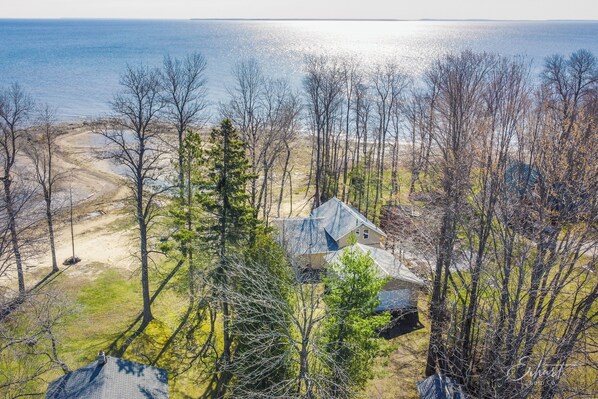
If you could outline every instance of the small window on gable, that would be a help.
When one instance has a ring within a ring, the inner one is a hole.
[[[358,229],[355,230],[355,235],[358,236],[359,236],[360,232],[360,230]]]
[[[363,234],[363,238],[365,239],[369,238],[369,231],[368,229],[364,229]]]

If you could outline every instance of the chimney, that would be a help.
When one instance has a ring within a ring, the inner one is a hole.
[[[100,351],[98,355],[98,365],[104,365],[106,362],[106,356],[104,352],[102,351]]]

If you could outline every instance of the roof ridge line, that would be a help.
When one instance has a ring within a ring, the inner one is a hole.
[[[376,224],[371,221],[365,216],[348,204],[344,203],[344,202],[337,199],[337,201],[341,204],[354,216],[358,219],[362,221],[363,224],[368,224],[373,227],[373,229],[384,234],[385,234]]]

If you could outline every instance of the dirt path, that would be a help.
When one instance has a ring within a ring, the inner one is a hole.
[[[89,264],[100,263],[108,266],[131,269],[136,261],[132,256],[135,233],[134,227],[123,229],[123,227],[130,224],[131,219],[125,208],[128,189],[124,184],[123,179],[115,173],[113,167],[108,160],[98,160],[95,152],[98,148],[97,139],[89,129],[77,128],[76,130],[60,137],[58,141],[59,150],[58,154],[62,163],[61,168],[74,168],[73,179],[78,191],[78,195],[84,198],[77,204],[75,226],[75,252],[83,261],[70,271],[88,269]],[[62,261],[71,255],[70,227],[68,223],[62,223],[57,239],[57,258]]]
[[[114,267],[127,270],[134,270],[136,266],[134,254],[135,240],[135,229],[130,216],[125,209],[128,190],[123,181],[114,171],[114,167],[106,160],[98,160],[94,152],[99,148],[98,140],[88,127],[70,125],[65,134],[60,136],[57,141],[58,149],[54,157],[56,170],[72,171],[62,179],[61,195],[55,201],[63,204],[65,211],[56,217],[55,229],[57,259],[62,269],[62,262],[72,254],[71,234],[68,213],[68,190],[72,186],[74,206],[74,220],[75,254],[83,260],[66,271],[70,276],[92,276],[109,267]],[[28,286],[32,286],[51,270],[51,258],[49,254],[27,263],[25,280]],[[0,286],[16,287],[16,277],[14,272],[0,278]]]

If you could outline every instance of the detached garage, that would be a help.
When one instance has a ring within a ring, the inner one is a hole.
[[[389,252],[383,249],[364,245],[358,243],[330,254],[326,258],[326,262],[331,263],[338,262],[343,252],[350,248],[370,255],[378,269],[379,273],[381,277],[388,277],[390,280],[383,288],[379,295],[380,299],[380,303],[376,310],[378,312],[387,311],[395,313],[403,313],[410,311],[417,310],[417,303],[419,292],[424,286],[424,281],[417,276],[412,272]]]

